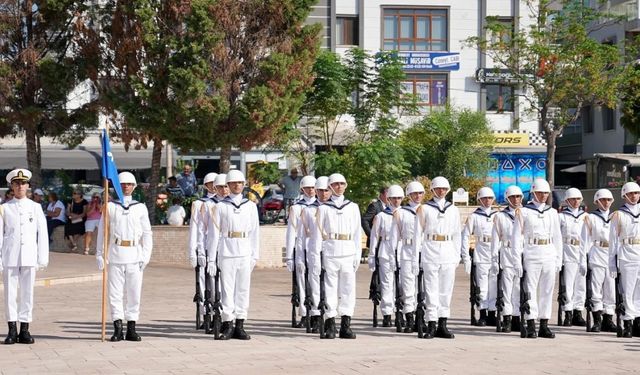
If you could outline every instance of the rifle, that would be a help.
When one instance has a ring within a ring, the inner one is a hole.
[[[424,272],[422,267],[421,258],[421,253],[419,256],[419,263],[418,284],[417,305],[415,321],[419,338],[423,338],[426,332],[426,321],[425,323],[426,309],[425,294],[423,282]]]
[[[313,304],[312,299],[312,293],[309,281],[309,269],[306,256],[306,249],[304,253],[305,255],[305,274],[304,272],[305,280],[305,295],[304,304],[306,311],[306,333],[311,333],[311,321],[310,317],[311,309]]]
[[[526,325],[525,314],[530,314],[530,306],[528,301],[531,297],[527,289],[526,282],[526,271],[524,268],[524,257],[523,255],[521,260],[523,269],[522,276],[520,279],[520,337],[525,339],[527,335],[526,330]]]
[[[205,310],[204,321],[204,329],[206,334],[210,334],[213,333],[212,324],[212,318],[213,304],[212,297],[213,289],[211,274],[210,276],[208,265],[205,269],[205,281],[204,306]]]
[[[201,295],[200,276],[200,266],[197,265],[195,268],[195,281],[196,279],[195,288],[195,294],[192,301],[196,304],[196,330],[200,329],[201,323],[202,325],[201,318],[201,306],[203,299]]]
[[[396,268],[394,273],[395,281],[395,310],[396,308],[395,316],[395,320],[396,332],[402,332],[403,324],[403,315],[402,311],[404,307],[403,297],[403,293],[400,284],[400,280],[399,273],[400,269],[398,259],[397,248],[395,254],[395,258]]]
[[[592,272],[589,266],[589,262],[587,258],[586,288],[586,299],[585,303],[586,315],[586,333],[591,331],[593,308],[594,310],[594,304],[592,299],[593,293],[592,285],[591,284]]]
[[[297,278],[296,255],[296,251],[294,248],[293,253],[293,257],[292,261],[293,263],[292,282],[291,305],[292,303],[291,318],[291,327],[295,329],[297,324],[296,319],[296,310],[300,305],[300,297],[297,282]]]
[[[218,265],[214,281],[215,285],[215,289],[214,302],[212,307],[213,313],[213,328],[214,338],[218,339],[220,336],[222,321],[221,310],[222,312],[221,294],[220,287],[221,282],[220,275],[221,271]]]
[[[504,293],[502,289],[502,281],[501,279],[503,271],[502,272],[500,261],[500,253],[498,253],[498,271],[496,283],[497,283],[496,306],[496,332],[502,332],[503,326],[502,318],[503,316],[503,312],[505,304],[504,299]]]
[[[320,312],[320,318],[321,316],[319,327],[320,339],[325,335],[324,328],[326,309],[327,311],[328,307],[326,300],[326,294],[324,281],[326,272],[324,267],[323,258],[323,253],[321,250],[320,253],[321,270],[320,277],[320,299],[319,303],[318,308]]]
[[[567,299],[566,284],[564,278],[564,264],[559,273],[559,288],[557,300],[558,304],[558,311],[557,315],[558,321],[558,326],[562,326],[562,316],[563,306],[568,302]]]
[[[475,316],[475,307],[477,306],[479,307],[481,302],[480,293],[480,288],[476,282],[476,266],[473,260],[473,251],[469,249],[469,253],[471,261],[470,284],[470,294],[469,301],[471,305],[470,310],[470,319],[471,325],[475,326],[477,324],[477,320]]]
[[[615,307],[616,317],[616,322],[617,328],[616,333],[617,337],[623,337],[622,319],[622,315],[626,315],[626,309],[624,305],[624,299],[620,281],[621,275],[619,268],[616,270],[618,271],[615,280],[615,289],[616,293],[615,297],[616,309]],[[616,254],[615,259],[616,267],[618,267],[618,258]]]
[[[373,303],[373,327],[378,327],[377,307],[380,303],[381,299],[381,288],[379,274],[379,259],[378,255],[381,242],[381,238],[378,238],[378,242],[376,247],[375,258],[375,270],[373,271],[370,283],[369,298]]]

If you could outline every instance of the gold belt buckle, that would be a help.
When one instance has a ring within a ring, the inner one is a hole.
[[[547,245],[549,242],[549,240],[547,239],[536,239],[532,242],[537,245]]]
[[[445,235],[435,234],[437,235],[433,235],[433,240],[436,241],[446,241],[446,237]]]
[[[572,239],[569,241],[570,245],[572,245],[576,246],[580,245],[580,241],[576,239]]]
[[[337,234],[337,239],[340,240],[350,240],[350,234]]]
[[[246,233],[244,232],[229,232],[228,235],[229,238],[244,238],[246,237]]]
[[[482,236],[481,238],[481,242],[487,243],[491,242],[491,237],[489,236]]]
[[[406,245],[412,245],[413,243],[413,239],[409,238],[408,239],[404,239],[403,242]]]
[[[607,248],[609,247],[609,245],[608,241],[600,241],[600,247]]]
[[[632,245],[636,245],[640,244],[640,239],[636,238],[634,238],[630,240],[630,244]]]
[[[132,241],[130,240],[120,240],[119,246],[128,247],[132,246]]]

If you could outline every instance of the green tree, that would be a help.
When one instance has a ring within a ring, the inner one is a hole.
[[[488,121],[484,113],[465,109],[457,109],[447,104],[442,110],[433,111],[422,119],[403,131],[400,137],[400,144],[405,153],[405,160],[409,163],[412,176],[427,176],[431,178],[441,175],[448,178],[452,187],[465,186],[467,181],[466,176],[484,177],[489,169],[489,156],[491,149],[492,136]]]
[[[0,136],[21,133],[25,135],[27,164],[33,174],[32,186],[42,186],[40,137],[51,136],[74,147],[84,139],[86,129],[96,125],[90,110],[91,103],[72,105],[70,96],[89,75],[82,54],[82,33],[87,27],[87,5],[83,2],[64,0],[37,1],[33,0],[0,0],[0,38],[3,42],[0,48]]]
[[[520,97],[527,103],[525,111],[536,115],[539,121],[547,142],[547,178],[553,187],[556,143],[565,126],[576,120],[585,106],[592,105],[616,107],[618,81],[622,77],[621,56],[617,46],[595,40],[590,34],[590,28],[600,19],[608,16],[579,1],[571,0],[525,0],[532,22],[528,27],[513,31],[495,17],[487,17],[487,37],[474,37],[467,39],[466,44],[477,48],[495,63],[495,67],[508,69],[519,84]],[[496,38],[491,36],[508,34],[509,38]],[[610,22],[621,22],[613,18]]]
[[[622,103],[621,110],[622,114],[621,119],[621,125],[632,134],[636,138],[640,137],[640,65],[634,63],[629,65],[625,77],[622,81],[620,93]]]

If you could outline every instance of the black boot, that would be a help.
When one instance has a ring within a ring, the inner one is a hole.
[[[601,331],[606,332],[617,332],[617,327],[613,320],[613,316],[610,314],[604,314],[601,329]]]
[[[529,319],[531,320],[527,320],[526,335],[527,338],[537,338],[536,328],[534,319]]]
[[[339,337],[345,339],[354,339],[357,337],[356,336],[352,331],[350,327],[351,317],[349,316],[343,315],[341,318],[341,326],[339,334]],[[389,327],[390,325],[390,315],[389,317]]]
[[[232,337],[234,333],[234,329],[232,321],[224,321],[221,326],[220,331],[220,335],[215,339],[218,340],[228,340]]]
[[[4,341],[5,346],[6,345],[11,345],[16,343],[18,339],[17,327],[17,323],[15,322],[8,322],[8,332],[7,336]]]
[[[19,333],[17,342],[23,344],[33,344],[35,340],[34,340],[30,334],[29,329],[29,323],[25,323],[21,322],[20,325],[20,331]]]
[[[429,321],[427,324],[426,332],[425,333],[423,337],[423,338],[430,339],[434,338],[436,335],[437,328],[436,327],[436,322],[434,321]]]
[[[295,328],[306,328],[307,321],[307,317],[305,316],[303,316],[300,320],[295,326]]]
[[[632,331],[632,335],[635,337],[640,337],[640,317],[636,317],[633,322]]]
[[[122,341],[124,338],[123,331],[122,320],[118,319],[113,322],[114,330],[113,336],[111,337],[110,341],[115,342]]]
[[[570,327],[572,324],[573,319],[573,315],[572,311],[565,311],[565,317],[562,325],[566,327]]]
[[[548,326],[548,319],[540,319],[540,329],[538,333],[538,336],[542,338],[551,338],[551,339],[555,338],[555,333],[550,330]]]
[[[383,321],[382,326],[385,327],[390,327],[392,326],[391,315],[384,315],[383,317]]]
[[[503,323],[502,332],[506,333],[510,333],[512,330],[512,317],[509,315],[505,315],[503,318]]]
[[[487,324],[487,310],[485,309],[481,309],[480,312],[480,316],[476,324],[476,326],[486,326]]]
[[[251,337],[245,331],[243,326],[244,320],[245,319],[236,319],[235,324],[235,328],[233,332],[233,338],[241,340],[250,340]]]
[[[325,333],[323,337],[320,338],[327,339],[335,339],[336,333],[335,318],[330,318],[325,320],[324,325],[324,329]]]
[[[447,318],[439,318],[438,321],[438,325],[436,330],[435,337],[450,339],[452,339],[455,337],[453,333],[448,330],[447,325]]]
[[[128,341],[141,341],[141,337],[136,333],[136,322],[134,321],[128,321],[127,324],[127,330],[125,338]]]
[[[594,311],[592,312],[593,318],[593,324],[591,328],[590,327],[590,332],[592,332],[596,333],[601,331],[602,318],[601,314],[603,313],[600,311]]]
[[[514,316],[512,316],[511,327],[512,331],[520,331],[521,328],[520,323],[521,325],[520,316],[518,315]]]
[[[625,320],[623,321],[624,327],[622,337],[627,338],[631,338],[632,336],[632,320]]]
[[[319,328],[320,318],[319,316],[312,316],[311,319],[311,332],[313,333],[317,333],[319,332]]]
[[[574,326],[578,326],[585,327],[586,325],[586,321],[583,319],[582,314],[580,310],[573,310],[573,314],[572,325]]]
[[[496,315],[496,311],[489,311],[488,314],[487,321],[487,325],[495,327],[497,324]]]
[[[414,314],[412,313],[407,313],[406,315],[405,313],[406,322],[404,330],[404,333],[410,333],[414,332],[414,327],[415,323],[414,318]]]

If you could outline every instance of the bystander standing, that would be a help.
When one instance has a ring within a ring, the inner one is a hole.
[[[172,198],[172,206],[168,208],[167,215],[167,221],[169,225],[174,226],[183,226],[186,215],[186,212],[184,208],[181,204],[181,198]]]
[[[182,188],[183,193],[185,197],[189,197],[195,195],[197,191],[197,184],[196,177],[192,170],[192,166],[189,164],[185,164],[183,168],[183,172],[180,173],[176,176],[178,185]]]
[[[88,255],[90,250],[93,233],[97,227],[100,221],[102,214],[101,210],[102,206],[101,198],[99,194],[94,194],[91,200],[87,206],[85,226],[84,249],[84,254]]]

